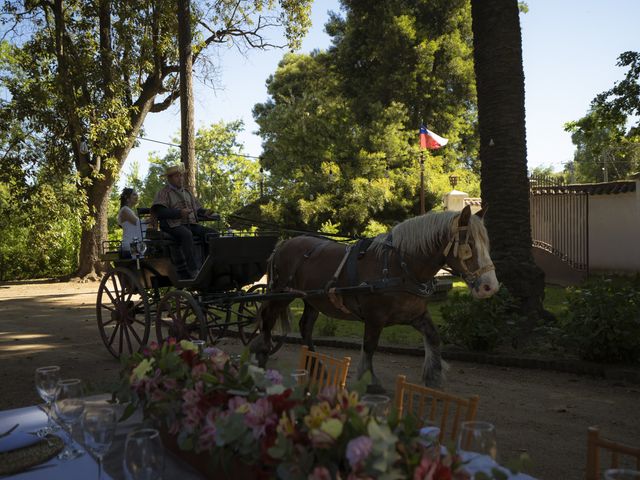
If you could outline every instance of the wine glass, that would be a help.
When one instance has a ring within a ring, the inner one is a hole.
[[[470,421],[461,423],[461,430],[458,439],[458,451],[465,460],[469,460],[477,456],[484,455],[491,457],[495,461],[497,457],[497,453],[496,430],[494,425],[488,422],[476,421]]]
[[[73,439],[72,437],[74,425],[78,423],[84,410],[83,390],[81,379],[66,379],[58,381],[58,389],[54,403],[54,407],[56,414],[63,424],[63,429],[67,435],[67,439],[64,450],[58,455],[58,459],[63,460],[69,460],[77,457],[83,454],[82,450],[78,449],[73,446]]]
[[[125,444],[125,449],[123,463],[123,467],[126,480],[158,480],[162,477],[164,462],[163,450],[158,430],[147,428],[132,431],[128,433]]]
[[[88,450],[97,458],[98,468],[98,480],[102,479],[102,460],[108,451],[114,439],[117,421],[115,409],[106,405],[98,405],[96,406],[86,406],[81,421],[85,445]]]
[[[640,471],[628,469],[607,469],[604,474],[605,480],[640,480]]]
[[[309,375],[307,370],[305,369],[296,369],[291,372],[290,377],[293,379],[294,385],[298,385],[305,386],[308,384],[308,379]]]
[[[47,406],[47,426],[37,431],[38,437],[43,437],[59,429],[54,426],[51,419],[52,403],[56,395],[60,378],[60,366],[46,366],[35,369],[35,385],[38,393]]]
[[[368,408],[369,415],[376,420],[377,423],[382,423],[386,422],[389,411],[390,403],[390,397],[385,395],[371,394],[366,394],[361,398],[361,402]]]
[[[199,356],[203,356],[205,347],[206,347],[206,341],[204,340],[198,339],[194,339],[190,341],[196,346]]]

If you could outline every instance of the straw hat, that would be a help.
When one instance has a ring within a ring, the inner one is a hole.
[[[169,177],[177,173],[184,173],[184,168],[183,164],[176,164],[178,165],[174,165],[168,166],[165,170],[165,176]]]

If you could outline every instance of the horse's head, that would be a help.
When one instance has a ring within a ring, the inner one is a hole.
[[[482,220],[483,209],[475,215],[471,215],[470,207],[466,206],[459,215],[452,220],[450,239],[444,251],[447,264],[464,279],[471,291],[473,297],[480,299],[490,297],[499,290],[499,284],[495,274],[495,269],[489,254],[489,241],[487,232]]]

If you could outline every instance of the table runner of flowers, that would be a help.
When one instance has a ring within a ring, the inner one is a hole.
[[[119,397],[128,403],[123,419],[141,407],[145,418],[176,439],[181,451],[205,455],[210,466],[230,471],[232,463],[239,461],[252,469],[253,478],[306,479],[469,479],[458,456],[444,455],[425,447],[419,436],[420,425],[411,415],[400,419],[392,412],[386,421],[379,421],[370,415],[367,407],[360,402],[361,384],[349,391],[332,388],[310,392],[303,386],[294,384],[276,370],[264,370],[248,362],[248,355],[234,359],[220,349],[211,346],[200,353],[193,342],[169,339],[162,345],[152,343],[141,352],[133,355],[125,364]]]

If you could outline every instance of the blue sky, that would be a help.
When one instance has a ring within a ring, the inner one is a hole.
[[[563,164],[572,159],[574,149],[569,135],[562,127],[567,121],[576,120],[587,112],[590,102],[597,94],[612,87],[615,81],[623,79],[625,70],[615,66],[619,54],[628,50],[640,51],[640,38],[637,33],[640,5],[637,0],[528,0],[529,12],[521,15],[525,81],[528,160],[530,169],[539,166],[550,166],[559,171]],[[260,138],[252,132],[258,130],[251,113],[254,104],[267,100],[265,80],[275,71],[284,51],[251,51],[245,57],[236,50],[221,52],[221,68],[217,90],[196,82],[195,99],[196,129],[221,120],[229,121],[243,119],[246,131],[240,136],[246,154],[259,155],[261,151]],[[302,52],[328,48],[330,41],[324,30],[328,10],[339,11],[339,2],[335,0],[315,0],[312,13],[312,28],[303,43]],[[169,143],[179,137],[180,120],[179,107],[175,105],[162,114],[150,114],[145,123],[145,137]],[[143,174],[146,170],[148,153],[153,151],[163,154],[168,147],[141,140],[140,146],[131,152],[124,171],[128,171],[133,160],[139,163]],[[437,125],[430,125],[438,134]]]

